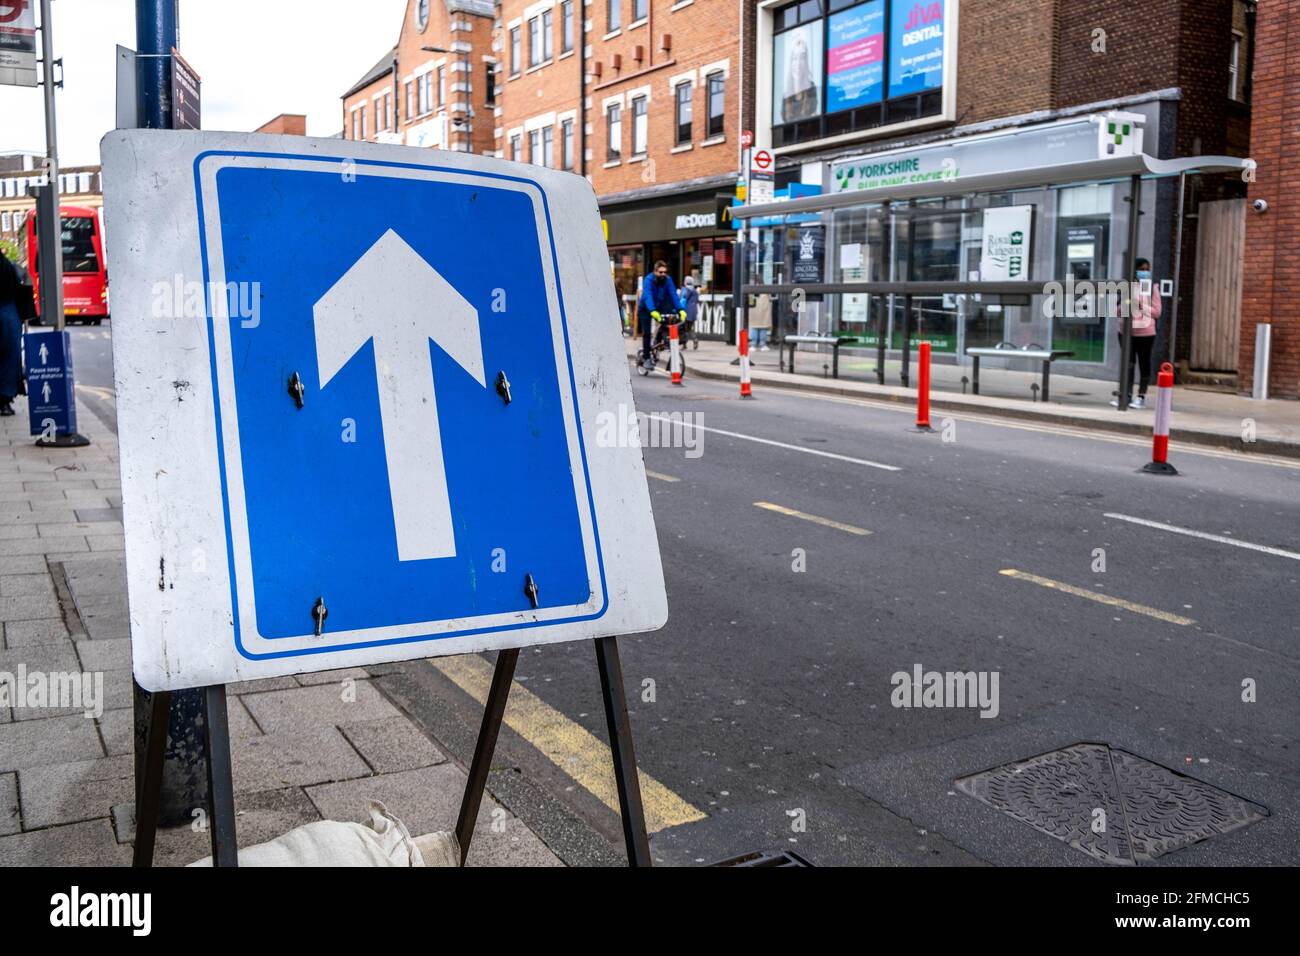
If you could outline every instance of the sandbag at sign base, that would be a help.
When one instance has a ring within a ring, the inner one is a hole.
[[[404,824],[381,803],[373,800],[367,805],[371,818],[369,826],[353,822],[319,821],[298,827],[270,841],[239,850],[238,861],[240,867],[402,867],[459,866],[459,847],[454,834],[440,831],[412,839]],[[195,867],[212,866],[212,857],[208,856],[188,865]]]

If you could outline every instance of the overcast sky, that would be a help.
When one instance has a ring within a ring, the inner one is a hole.
[[[280,113],[306,113],[308,135],[329,136],[342,129],[340,95],[362,76],[398,38],[406,0],[180,0],[180,52],[202,78],[202,123],[204,129],[250,131]],[[63,166],[98,164],[98,141],[115,123],[115,45],[135,47],[134,0],[53,0],[54,56],[63,58],[65,87],[57,92],[59,159]],[[0,152],[19,150],[44,152],[46,142],[40,89],[0,86]]]

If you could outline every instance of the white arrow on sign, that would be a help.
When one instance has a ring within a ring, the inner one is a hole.
[[[51,395],[51,389],[48,381],[43,384],[42,393],[44,402],[48,405]]]
[[[46,344],[42,342],[39,352],[40,361],[42,366],[46,365],[48,360],[48,349]]]
[[[453,557],[456,551],[429,347],[431,338],[481,386],[486,387],[477,310],[409,245],[390,229],[315,303],[313,311],[320,387],[324,387],[372,337],[385,453],[400,561]]]

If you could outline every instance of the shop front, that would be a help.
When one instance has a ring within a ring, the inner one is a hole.
[[[1111,112],[841,161],[830,166],[826,195],[742,210],[736,216],[751,222],[746,292],[774,294],[787,331],[851,334],[879,369],[889,355],[906,359],[920,341],[928,341],[937,360],[967,364],[969,347],[1048,348],[1073,353],[1057,367],[1067,374],[1101,378],[1116,377],[1121,364],[1121,335],[1138,257],[1166,262],[1174,210],[1158,208],[1158,180],[1192,173],[1241,172],[1248,161],[1219,156],[1162,161],[1143,153],[1143,114]],[[820,282],[794,273],[799,254],[824,240]],[[1162,296],[1167,316],[1174,299],[1172,270],[1156,274],[1154,294]],[[1142,212],[1135,224],[1130,215],[1134,206]]]
[[[672,280],[680,287],[687,275],[693,276],[701,292],[696,332],[703,339],[725,340],[730,336],[733,322],[732,313],[734,230],[719,227],[717,191],[676,196],[655,202],[646,201],[601,207],[608,231],[609,254],[616,291],[629,316],[628,326],[635,326],[635,302],[641,280],[659,259],[667,263]]]

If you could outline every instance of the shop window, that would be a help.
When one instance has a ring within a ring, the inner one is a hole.
[[[725,76],[721,73],[715,73],[708,76],[707,81],[708,105],[707,134],[710,138],[723,135],[725,128]]]
[[[676,111],[676,128],[675,143],[679,145],[690,143],[692,138],[692,99],[693,85],[688,81],[679,84],[675,89]]]
[[[607,122],[607,161],[612,162],[618,161],[621,157],[621,115],[622,109],[619,104],[610,104],[607,108],[606,114]]]

